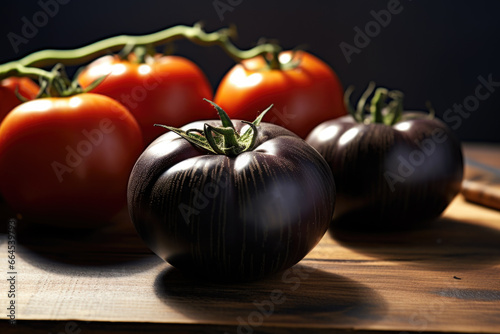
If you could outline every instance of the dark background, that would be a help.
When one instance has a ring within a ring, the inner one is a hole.
[[[351,63],[347,62],[339,46],[342,41],[354,45],[355,26],[364,30],[366,24],[374,19],[370,12],[388,8],[388,0],[377,1],[261,0],[219,0],[225,3],[238,4],[224,14],[222,21],[215,9],[213,0],[199,1],[175,1],[143,0],[99,1],[64,0],[67,4],[60,5],[58,10],[28,43],[19,46],[19,53],[15,52],[7,36],[10,31],[20,35],[24,16],[32,23],[34,14],[42,9],[37,1],[3,1],[0,17],[0,62],[11,61],[43,48],[75,48],[116,34],[148,34],[179,23],[189,25],[202,20],[207,31],[217,30],[232,23],[237,25],[239,36],[236,44],[241,48],[250,48],[262,37],[277,39],[285,49],[307,44],[307,49],[331,65],[345,86],[353,84],[358,88],[355,99],[371,79],[386,87],[401,90],[405,93],[406,109],[425,109],[425,101],[431,101],[439,118],[455,104],[462,104],[467,97],[473,95],[479,83],[478,76],[491,77],[500,83],[500,18],[500,1],[435,1],[401,0],[402,12],[391,17],[391,22],[381,30],[359,54],[353,54]],[[463,141],[500,141],[500,86],[454,130]],[[235,63],[218,47],[203,48],[184,41],[175,42],[177,54],[185,56],[199,64],[215,88],[224,74]]]

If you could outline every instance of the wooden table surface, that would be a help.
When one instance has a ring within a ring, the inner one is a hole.
[[[21,220],[17,225],[16,276],[16,325],[11,325],[6,321],[0,321],[0,333],[189,333],[302,333],[333,333],[356,330],[365,333],[386,331],[401,332],[441,332],[500,333],[500,211],[466,202],[460,194],[440,218],[430,226],[415,231],[373,235],[356,236],[329,232],[315,249],[302,261],[290,270],[256,282],[224,285],[199,281],[185,276],[149,252],[136,235],[124,212],[114,225],[95,231],[65,231],[24,226]],[[0,317],[5,320],[9,304],[8,291],[7,235],[4,227],[0,239],[0,269],[3,274],[0,283]],[[500,165],[500,146],[466,145],[466,156],[482,161]],[[3,209],[1,225],[6,225],[10,217]]]

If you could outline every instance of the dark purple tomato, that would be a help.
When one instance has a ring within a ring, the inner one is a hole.
[[[228,130],[233,126],[219,121],[189,123],[183,128],[192,137],[206,142],[207,132],[213,140],[220,155],[200,148],[173,132],[166,133],[153,142],[143,153],[136,163],[129,180],[128,193],[129,212],[138,232],[155,253],[175,267],[214,280],[252,280],[290,267],[302,259],[320,240],[328,229],[333,213],[335,194],[335,187],[331,171],[324,159],[306,142],[288,130],[274,124],[254,122],[251,126],[238,121],[233,122],[234,128],[228,132],[245,134],[236,136],[236,146],[229,144],[231,136],[225,137],[218,133],[219,129]],[[231,150],[241,144],[244,148],[241,152]]]
[[[430,221],[439,216],[460,190],[463,174],[463,160],[460,142],[446,124],[424,113],[403,112],[400,103],[384,103],[384,97],[376,94],[371,106],[372,116],[363,116],[364,106],[352,115],[322,123],[311,132],[306,140],[312,146],[323,156],[330,166],[336,183],[337,194],[335,212],[332,226],[341,228],[371,230],[410,228],[418,224]]]

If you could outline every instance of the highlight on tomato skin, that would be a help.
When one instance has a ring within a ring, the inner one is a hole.
[[[332,225],[332,229],[347,229],[355,231],[392,230],[414,228],[438,218],[460,190],[463,177],[463,156],[460,142],[453,132],[446,124],[427,113],[403,111],[401,92],[391,91],[380,88],[375,93],[370,106],[371,114],[365,114],[365,102],[356,111],[351,108],[351,115],[327,121],[317,126],[305,140],[327,160],[335,179],[337,188],[337,200]]]
[[[12,110],[0,125],[0,175],[4,175],[0,187],[0,193],[7,204],[27,222],[71,228],[89,228],[101,226],[106,223],[126,205],[126,190],[128,178],[133,165],[143,149],[142,136],[139,126],[136,121],[126,108],[112,99],[98,94],[84,93],[68,97],[41,98],[21,104]]]
[[[313,128],[324,121],[342,116],[347,114],[343,101],[343,89],[340,81],[335,73],[325,62],[305,51],[298,51],[294,53],[286,50],[279,55],[280,63],[284,64],[281,69],[270,69],[262,57],[245,60],[235,66],[224,76],[217,89],[214,102],[221,106],[231,118],[250,119],[255,118],[257,110],[263,110],[273,103],[274,107],[267,115],[264,120],[287,128],[303,139]]]
[[[211,86],[205,75],[197,65],[186,58],[178,56],[165,56],[158,54],[154,56],[148,56],[143,62],[138,61],[132,53],[127,59],[121,59],[118,55],[101,57],[88,65],[79,75],[78,80],[82,87],[87,87],[93,82],[103,76],[108,76],[91,92],[108,96],[123,104],[134,116],[140,125],[143,135],[145,145],[147,145],[164,132],[161,128],[154,127],[155,123],[169,124],[178,127],[196,120],[210,118],[213,110],[202,98],[212,99],[213,94]]]
[[[220,121],[195,122],[169,132],[156,139],[140,156],[131,174],[128,187],[128,206],[131,218],[139,234],[152,251],[176,268],[209,280],[220,281],[245,281],[258,279],[290,267],[300,261],[321,239],[329,228],[335,201],[335,186],[331,171],[319,153],[292,132],[274,124],[254,122],[251,126],[238,120],[228,121],[227,115]]]

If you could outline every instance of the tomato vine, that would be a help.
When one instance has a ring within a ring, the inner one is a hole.
[[[230,39],[236,35],[235,27],[224,28],[207,34],[199,23],[192,26],[178,25],[151,34],[134,36],[128,35],[121,35],[108,38],[79,48],[67,50],[43,50],[32,53],[23,58],[0,65],[0,79],[15,76],[25,76],[35,78],[43,78],[50,81],[54,79],[54,74],[41,69],[59,63],[66,65],[79,65],[90,61],[99,56],[118,51],[124,48],[132,48],[136,46],[157,46],[169,43],[176,40],[185,39],[202,46],[219,46],[232,58],[237,62],[263,55],[272,55],[277,56],[281,50],[280,46],[274,43],[264,43],[247,50],[242,50],[236,47]]]

